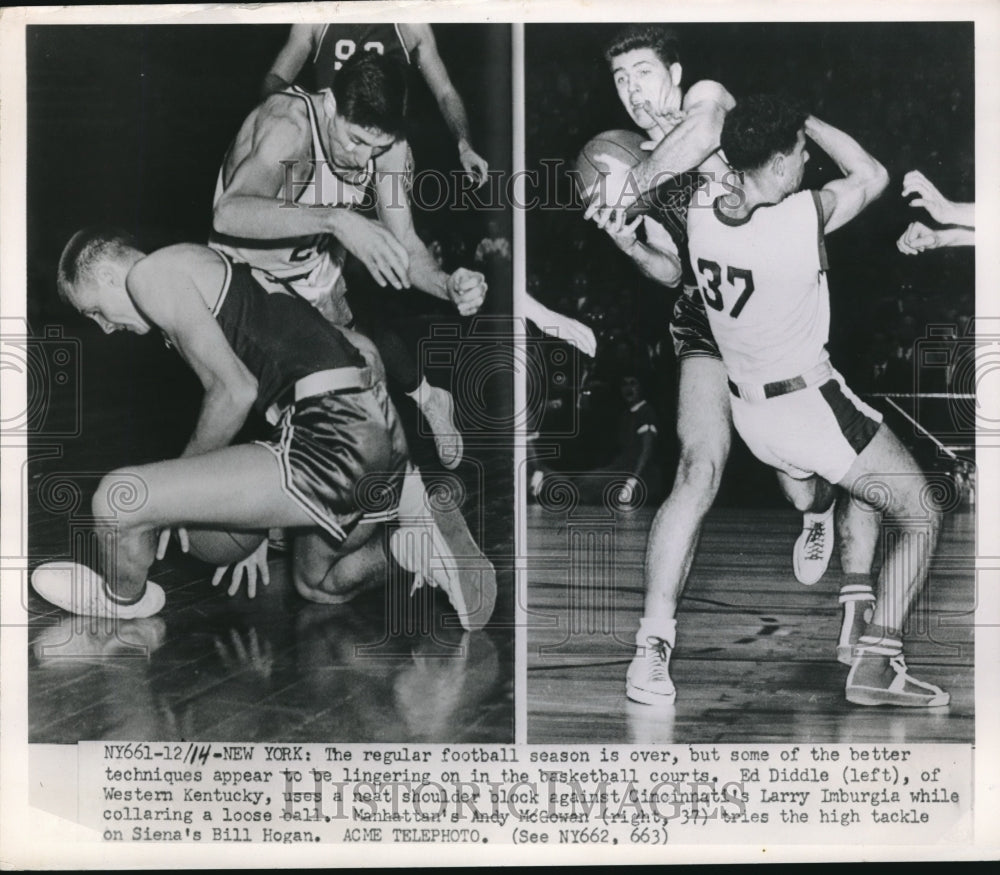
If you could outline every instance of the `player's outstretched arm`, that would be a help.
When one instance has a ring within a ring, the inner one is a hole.
[[[438,51],[431,26],[427,24],[401,24],[400,28],[415,55],[417,64],[438,105],[446,124],[457,142],[460,161],[465,171],[474,177],[479,186],[486,181],[489,167],[487,161],[477,154],[471,145],[468,118],[462,99],[455,88]]]
[[[247,418],[257,396],[257,381],[232,349],[191,276],[191,266],[211,252],[205,247],[182,244],[158,251],[136,263],[127,276],[127,288],[137,307],[159,327],[177,351],[192,368],[205,390],[197,423],[182,456],[200,455],[229,445]]]
[[[834,180],[823,187],[820,192],[824,216],[824,230],[830,232],[840,227],[858,215],[863,209],[880,196],[888,184],[888,173],[882,164],[865,150],[850,135],[810,115],[805,122],[805,134],[831,157],[846,176],[842,179]]]
[[[934,220],[944,225],[958,225],[970,229],[975,227],[975,203],[961,203],[950,201],[919,171],[913,169],[904,176],[902,194],[904,198],[914,194],[918,196],[909,201],[910,207],[923,207]],[[964,245],[952,243],[943,245]]]
[[[926,250],[947,247],[975,245],[975,231],[971,228],[959,226],[939,229],[932,229],[920,222],[912,222],[903,234],[897,241],[897,248],[905,255],[915,255]]]
[[[293,24],[290,29],[289,37],[265,77],[261,89],[261,99],[266,99],[270,94],[286,89],[295,81],[312,52],[315,31],[323,25],[307,24]]]
[[[450,275],[440,269],[426,246],[416,233],[409,198],[412,170],[412,160],[409,156],[409,145],[404,141],[399,141],[379,158],[376,165],[377,214],[384,227],[402,247],[407,255],[409,281],[414,287],[432,296],[451,301],[463,316],[475,314],[482,305],[487,289],[483,274],[460,267]]]
[[[614,222],[604,228],[618,247],[630,257],[634,263],[644,275],[663,285],[673,288],[679,284],[682,278],[682,267],[680,258],[667,231],[653,221],[646,222],[647,243],[640,242],[636,234],[639,224],[644,221],[644,216],[639,216],[630,223],[619,226]]]
[[[594,357],[596,353],[597,341],[592,329],[575,319],[547,308],[530,295],[525,294],[522,299],[522,307],[525,317],[535,324],[537,328],[548,335],[553,336],[574,346],[587,356]]]

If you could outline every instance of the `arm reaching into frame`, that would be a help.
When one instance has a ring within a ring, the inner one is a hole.
[[[290,29],[289,36],[265,77],[260,92],[261,99],[266,99],[269,95],[287,88],[294,83],[313,50],[315,35],[322,25],[312,24],[293,24]]]
[[[941,193],[920,171],[914,170],[907,173],[903,181],[902,197],[906,198],[914,194],[918,196],[909,201],[910,207],[922,207],[937,222],[943,225],[957,225],[971,229],[975,227],[975,204],[954,202],[947,199]],[[947,245],[962,245],[960,244],[943,244]]]
[[[467,115],[463,101],[452,81],[438,51],[432,28],[427,24],[401,24],[400,28],[412,46],[417,65],[436,101],[447,126],[457,143],[460,162],[463,168],[473,179],[478,187],[485,183],[488,175],[489,165],[472,147]]]
[[[523,297],[524,305],[524,315],[542,332],[571,344],[587,356],[593,358],[596,353],[597,342],[593,331],[586,325],[568,316],[561,314],[546,307],[529,295]]]

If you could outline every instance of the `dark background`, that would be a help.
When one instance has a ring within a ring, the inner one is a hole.
[[[801,100],[816,116],[850,133],[890,171],[887,193],[853,222],[829,236],[832,359],[856,391],[905,391],[946,388],[934,374],[915,374],[911,351],[932,325],[953,324],[961,336],[974,312],[974,253],[970,247],[902,256],[894,243],[913,219],[935,226],[924,211],[909,208],[901,196],[902,178],[909,169],[921,169],[949,199],[974,200],[974,53],[972,23],[686,24],[673,27],[680,37],[684,88],[704,78],[720,81],[737,99],[756,92],[780,92]],[[618,415],[617,378],[623,369],[639,370],[661,419],[668,455],[675,407],[676,369],[666,329],[676,292],[646,280],[603,233],[573,208],[530,211],[527,220],[529,283],[538,298],[593,325],[601,340],[596,365],[580,360],[577,367],[591,370],[579,424],[584,439],[562,442],[563,465],[570,469],[602,464],[613,451],[607,421]],[[527,169],[541,169],[543,160],[571,163],[583,145],[600,131],[634,127],[618,100],[602,50],[621,25],[527,26],[526,31]],[[772,476],[737,445],[721,500],[738,503],[779,501]],[[804,186],[818,188],[838,172],[831,159],[813,146]],[[922,405],[933,431],[951,428],[945,403]],[[562,412],[552,414],[555,427],[566,430],[566,402]],[[899,434],[914,438],[912,425],[892,421]],[[874,375],[878,363],[888,363],[887,374]],[[561,179],[561,198],[571,189],[568,179]],[[588,299],[581,312],[575,303],[582,295]],[[649,348],[662,350],[650,362]]]

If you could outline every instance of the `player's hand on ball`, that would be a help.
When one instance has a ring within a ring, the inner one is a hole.
[[[620,215],[606,225],[604,230],[610,235],[616,246],[626,252],[634,247],[638,241],[637,236],[637,230],[642,221],[643,216],[637,216],[632,222],[626,222],[625,210],[620,210]]]
[[[914,255],[926,250],[936,248],[940,245],[940,233],[919,222],[912,222],[897,242],[897,247],[902,254]]]
[[[164,558],[170,539],[171,534],[174,530],[168,527],[161,530],[155,555],[158,560]],[[183,553],[189,552],[189,541],[187,529],[183,527],[176,527],[177,540]]]
[[[247,594],[250,599],[255,598],[258,575],[263,586],[269,585],[269,571],[267,560],[268,542],[266,537],[257,549],[245,559],[232,566],[232,579],[226,594],[231,598],[238,592],[245,573],[247,582]],[[230,566],[223,566],[216,569],[212,579],[212,586],[218,586],[223,579]]]
[[[459,148],[459,154],[460,162],[464,170],[474,181],[477,188],[482,186],[486,181],[488,177],[489,166],[487,161],[477,154],[468,144],[463,142]]]
[[[483,274],[463,268],[459,268],[447,278],[446,289],[449,298],[455,305],[461,315],[466,316],[474,315],[482,305],[488,288]]]
[[[338,208],[331,210],[331,232],[347,250],[358,258],[381,287],[392,285],[396,290],[410,287],[409,268],[409,256],[405,248],[387,228],[348,209]]]

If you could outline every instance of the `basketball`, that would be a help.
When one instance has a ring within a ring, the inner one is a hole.
[[[258,547],[267,535],[267,531],[230,531],[188,527],[189,554],[215,567],[230,565],[246,558]]]
[[[613,205],[618,194],[628,190],[628,171],[646,156],[640,145],[648,138],[637,132],[625,130],[612,130],[600,134],[591,139],[583,148],[576,159],[574,176],[578,191],[584,202],[588,202],[598,189],[601,179],[605,179],[606,192],[604,198],[606,204]]]

